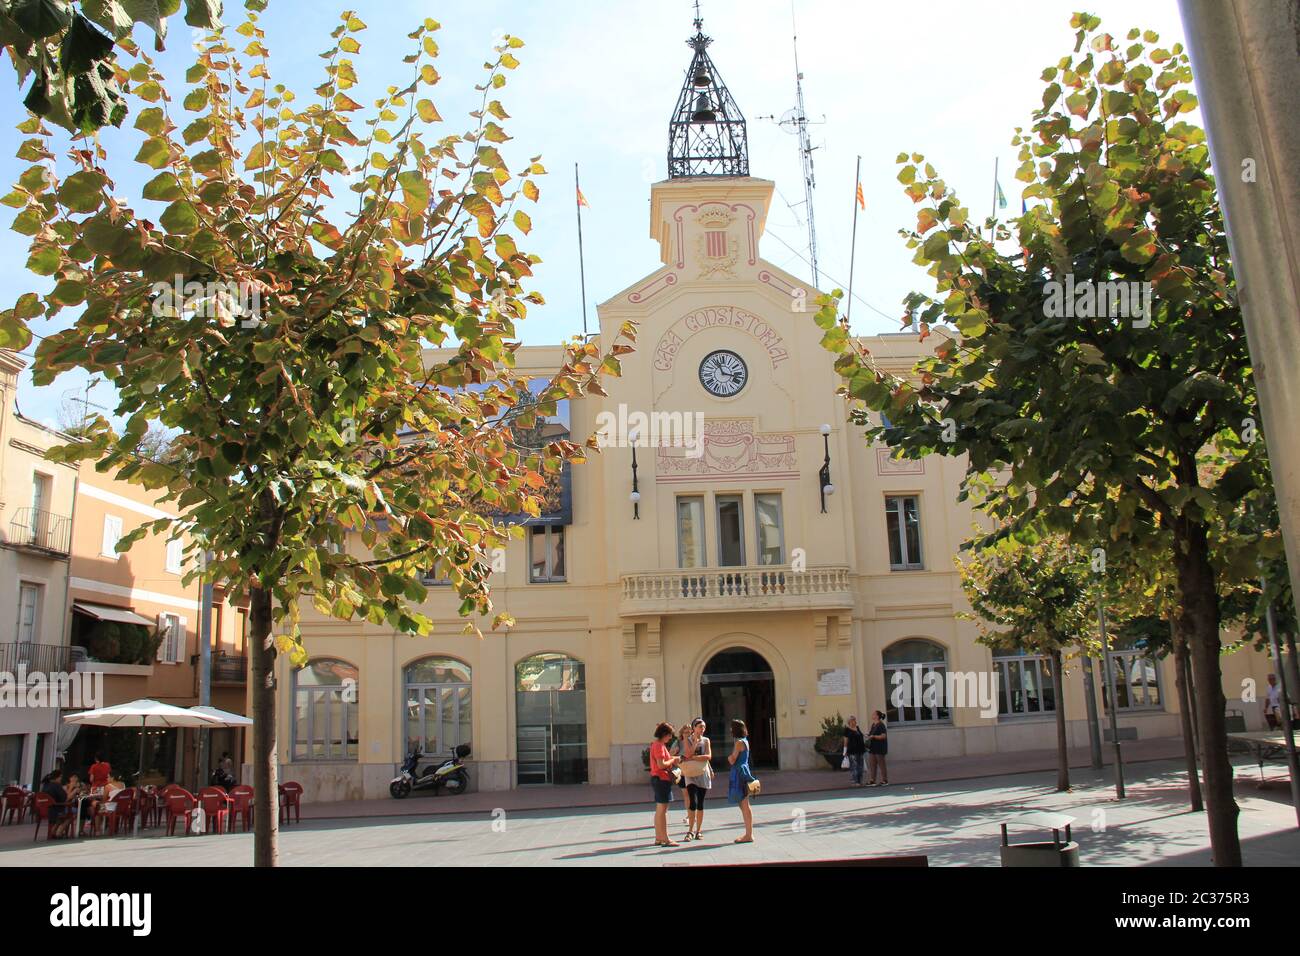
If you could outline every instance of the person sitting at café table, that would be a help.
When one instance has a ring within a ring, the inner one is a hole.
[[[48,832],[51,837],[65,836],[72,819],[67,814],[67,792],[62,782],[62,770],[50,771],[42,781],[41,792],[50,797],[52,801],[48,811]]]

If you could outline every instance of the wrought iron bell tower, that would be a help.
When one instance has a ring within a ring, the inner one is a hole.
[[[670,125],[668,157],[668,174],[670,178],[697,176],[749,176],[745,120],[729,91],[722,82],[706,50],[712,39],[702,33],[702,20],[697,17],[694,22],[696,34],[686,42],[694,52]]]

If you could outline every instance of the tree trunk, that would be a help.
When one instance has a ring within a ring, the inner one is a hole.
[[[1180,605],[1175,614],[1176,626],[1190,653],[1204,769],[1204,791],[1213,864],[1222,867],[1238,867],[1243,864],[1237,830],[1238,807],[1233,793],[1233,769],[1228,756],[1224,697],[1219,659],[1221,647],[1218,598],[1214,571],[1209,561],[1208,543],[1203,525],[1180,518],[1174,522],[1174,552]]]
[[[1058,772],[1057,791],[1070,791],[1068,742],[1067,735],[1064,692],[1064,669],[1062,665],[1062,654],[1059,648],[1053,648],[1051,652],[1051,665],[1053,674],[1055,697],[1055,713],[1057,738]]]
[[[1185,642],[1179,634],[1171,619],[1170,625],[1175,657],[1175,682],[1178,699],[1188,776],[1188,793],[1191,811],[1203,811],[1203,803],[1199,776],[1196,741],[1192,724],[1192,704],[1187,681],[1188,650]]]
[[[272,632],[272,608],[270,591],[255,587],[250,589],[250,631],[252,690],[254,807],[254,866],[271,867],[278,865],[278,826],[279,816],[275,666],[276,652]]]

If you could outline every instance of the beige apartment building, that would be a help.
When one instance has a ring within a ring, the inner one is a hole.
[[[305,605],[303,634],[311,662],[300,670],[280,659],[279,758],[284,776],[302,782],[317,800],[382,797],[404,754],[417,748],[434,759],[470,742],[473,786],[496,790],[536,784],[621,783],[645,779],[644,757],[655,723],[705,717],[716,752],[728,752],[731,717],[747,721],[756,765],[790,770],[826,766],[813,747],[825,717],[888,711],[895,760],[1054,748],[1057,693],[1041,659],[993,656],[958,613],[967,609],[952,559],[974,525],[971,510],[956,501],[963,465],[956,460],[897,461],[852,425],[812,314],[818,290],[762,258],[760,249],[775,184],[749,175],[742,120],[698,37],[670,133],[669,178],[651,186],[649,228],[661,251],[657,268],[599,304],[600,341],[608,343],[627,319],[639,323],[638,352],[623,359],[623,377],[604,382],[609,394],[564,402],[551,429],[569,431],[577,442],[601,430],[616,443],[568,472],[544,516],[528,522],[524,541],[512,541],[492,582],[494,603],[517,620],[508,632],[462,637],[453,597],[433,586],[425,610],[437,622],[434,635],[419,639],[361,622],[326,619]],[[1121,737],[1171,737],[1180,733],[1172,665],[1131,646],[1112,650],[1116,686],[1104,690],[1097,666],[1098,707],[1116,705]],[[917,686],[930,674],[977,675],[1000,692],[992,713],[945,695],[928,707]],[[1262,655],[1244,651],[1223,657],[1225,694],[1253,728],[1262,723],[1257,704],[1241,702],[1245,678],[1262,685],[1270,666]],[[904,373],[931,344],[905,332],[863,340],[882,364]],[[1071,744],[1088,745],[1081,667],[1076,660],[1065,677],[1064,697]],[[526,347],[518,352],[521,369],[545,380],[561,362],[560,348]],[[893,705],[889,692],[899,684],[918,689],[912,704]]]
[[[18,377],[26,363],[12,351],[0,350],[0,674],[67,672],[72,663],[65,635],[65,609],[68,599],[68,572],[73,506],[77,476],[76,467],[48,462],[44,451],[67,442],[69,437],[23,416],[18,405]],[[16,781],[30,783],[50,766],[70,731],[59,731],[57,707],[37,706],[1,706],[0,711],[0,786]]]
[[[79,674],[80,686],[106,706],[148,697],[185,707],[199,703],[200,587],[181,583],[186,569],[182,541],[152,534],[121,555],[114,551],[117,540],[145,522],[169,515],[148,491],[95,470],[93,463],[66,465],[47,461],[45,451],[74,439],[23,416],[18,408],[17,379],[25,363],[14,353],[0,350],[0,663],[2,674]],[[137,770],[139,738],[134,730],[108,730],[62,724],[59,707],[0,706],[0,781],[32,783],[60,761],[66,768],[83,770],[100,750],[122,771]],[[239,713],[244,711],[246,676],[246,614],[216,588],[211,623],[211,705]],[[150,731],[146,745],[146,780],[193,782],[197,756],[195,731]],[[209,767],[224,749],[238,754],[244,745],[239,730],[210,731]]]

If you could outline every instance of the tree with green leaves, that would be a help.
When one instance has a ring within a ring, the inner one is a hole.
[[[512,623],[507,615],[493,615],[488,583],[492,551],[521,530],[491,520],[488,511],[537,515],[546,477],[583,453],[566,439],[529,452],[514,446],[511,433],[569,396],[600,390],[599,375],[616,373],[635,329],[627,324],[611,343],[570,343],[561,370],[533,398],[515,366],[518,324],[542,297],[523,288],[538,260],[515,245],[532,225],[520,202],[539,198],[535,177],[546,172],[536,157],[511,168],[504,157],[507,112],[495,95],[517,63],[518,38],[505,37],[486,67],[468,132],[448,132],[428,91],[437,83],[438,23],[428,18],[411,33],[404,79],[367,108],[353,99],[362,20],[345,11],[322,58],[324,80],[304,99],[271,78],[267,40],[251,0],[244,23],[208,35],[176,98],[145,51],[129,69],[141,144],[134,160],[153,171],[137,207],[116,197],[104,154],[90,146],[70,151],[76,171],[59,181],[42,162],[53,157],[50,132],[37,117],[24,123],[20,153],[36,163],[4,202],[19,210],[14,228],[31,237],[30,269],[53,280],[50,292],[26,294],[0,316],[0,333],[21,347],[35,318],[77,311],[72,327],[49,335],[37,348],[34,377],[40,385],[77,366],[102,376],[117,389],[120,432],[99,417],[81,442],[58,451],[63,460],[92,459],[98,468],[153,490],[181,517],[150,522],[118,544],[122,551],[144,533],[188,533],[190,559],[208,555],[201,574],[249,598],[256,865],[276,864],[276,657],[305,662],[298,628],[301,601],[327,615],[420,635],[431,631],[421,570],[433,567],[454,586],[468,634]],[[169,457],[156,461],[138,452],[152,422],[173,433]]]
[[[1095,624],[1093,593],[1096,584],[1089,581],[1089,559],[1061,533],[1039,537],[1026,528],[1018,537],[1008,536],[954,559],[966,597],[974,612],[958,615],[975,623],[980,633],[979,642],[994,649],[1046,656],[1050,662],[1057,740],[1058,773],[1057,790],[1070,790],[1068,745],[1064,691],[1065,661],[1071,649],[1080,646],[1090,657],[1101,645],[1091,632]]]
[[[1097,17],[1075,14],[1075,49],[1045,71],[1043,101],[1030,130],[1016,132],[1028,211],[991,238],[922,155],[900,155],[900,181],[920,209],[906,242],[935,281],[935,295],[910,294],[905,322],[918,324],[922,340],[941,322],[956,326],[906,378],[891,376],[851,339],[832,298],[815,316],[851,398],[888,415],[893,428],[875,428],[863,410],[854,418],[903,457],[937,454],[965,456],[967,497],[979,484],[980,506],[1006,535],[1029,523],[1067,536],[1080,548],[1103,547],[1113,558],[1136,540],[1160,546],[1174,570],[1177,594],[1174,624],[1190,648],[1205,759],[1205,787],[1212,857],[1219,866],[1241,865],[1220,671],[1220,578],[1255,558],[1258,542],[1224,533],[1244,496],[1270,485],[1247,346],[1203,131],[1179,117],[1196,107],[1188,58],[1180,43],[1164,49],[1153,31],[1131,30],[1125,42],[1101,31]]]
[[[132,32],[141,23],[153,32],[155,49],[162,52],[170,18],[181,10],[181,0],[0,0],[0,44],[8,53],[20,86],[31,81],[23,102],[29,111],[72,132],[91,134],[105,126],[120,126],[127,113],[126,93],[131,80],[116,62],[116,47],[133,52]],[[184,22],[194,29],[213,29],[221,27],[222,0],[185,0]]]

